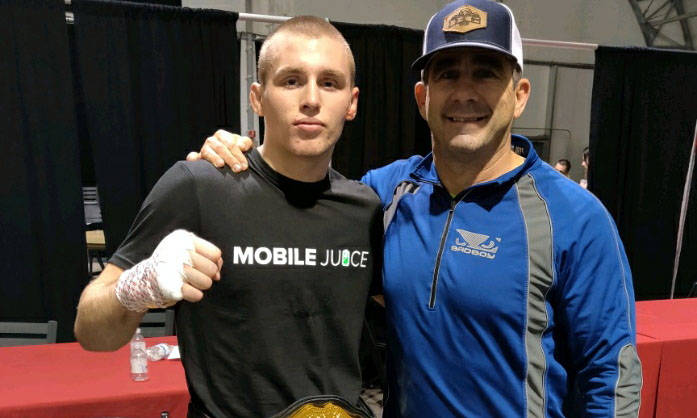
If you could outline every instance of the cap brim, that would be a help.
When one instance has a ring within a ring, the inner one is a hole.
[[[517,61],[516,57],[504,49],[488,43],[467,41],[467,42],[450,43],[442,46],[420,57],[413,62],[410,68],[415,71],[419,71],[424,69],[435,53],[454,48],[480,48],[492,50],[500,53],[512,59],[516,64],[520,65]]]

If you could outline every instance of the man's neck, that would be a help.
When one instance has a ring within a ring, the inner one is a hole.
[[[315,182],[323,180],[326,177],[331,159],[331,151],[327,156],[305,157],[290,155],[286,151],[262,145],[258,147],[258,152],[267,164],[275,171],[293,180],[304,182]]]
[[[439,152],[434,149],[433,157],[438,175],[444,187],[453,196],[474,185],[495,179],[508,172],[512,171],[526,160],[513,151],[509,140],[493,153],[484,152],[454,155],[450,152]]]

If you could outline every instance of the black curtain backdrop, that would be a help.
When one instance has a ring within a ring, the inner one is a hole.
[[[626,248],[633,275],[637,299],[659,299],[669,297],[674,261],[680,209],[697,114],[697,53],[639,48],[600,47],[597,51],[593,89],[590,140],[590,156],[589,189],[599,197],[613,215]],[[689,209],[686,221],[680,267],[676,288],[676,296],[685,296],[697,277],[697,179],[693,179]]]
[[[0,1],[0,107],[4,115],[0,122],[0,139],[3,151],[3,178],[0,187],[0,321],[24,321],[41,322],[53,319],[58,321],[58,341],[73,341],[72,330],[79,293],[86,282],[87,275],[78,142],[76,132],[68,47],[63,0],[27,0],[23,1]]]
[[[187,152],[199,149],[204,138],[218,127],[239,132],[239,44],[236,33],[237,13],[150,5],[122,2],[74,0],[72,6],[75,18],[75,34],[74,47],[77,78],[78,110],[79,132],[89,137],[94,159],[108,253],[112,253],[124,237],[142,201],[157,180],[174,162],[185,158]]]
[[[398,159],[417,154],[425,155],[431,151],[430,132],[426,123],[419,114],[413,94],[413,86],[420,76],[410,70],[411,62],[421,55],[423,31],[377,25],[361,25],[332,22],[348,41],[356,60],[356,83],[360,89],[357,118],[353,121],[346,123],[342,136],[334,152],[333,167],[349,178],[358,179],[369,169],[378,167]]]

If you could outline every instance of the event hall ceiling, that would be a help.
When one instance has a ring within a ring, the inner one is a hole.
[[[647,46],[662,48],[697,50],[697,0],[629,0],[643,34]]]

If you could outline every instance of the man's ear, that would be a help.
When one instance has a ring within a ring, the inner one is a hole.
[[[417,105],[418,106],[419,112],[424,120],[427,120],[426,113],[426,106],[427,92],[428,88],[423,81],[420,81],[415,84],[414,89],[414,94]]]
[[[347,110],[345,117],[346,120],[350,121],[356,118],[359,93],[359,88],[354,86],[351,92],[351,101]]]
[[[515,88],[515,92],[516,100],[514,112],[514,118],[519,118],[522,114],[526,106],[528,100],[530,96],[531,88],[531,84],[529,80],[525,78],[521,78],[518,82]]]
[[[254,111],[258,116],[262,117],[264,116],[263,111],[262,101],[263,87],[259,82],[255,82],[251,84],[249,96],[249,101]]]

